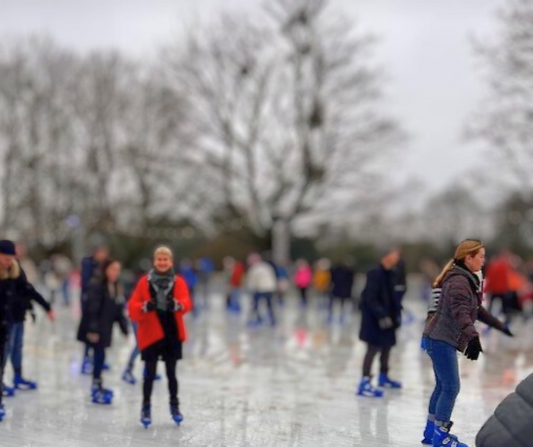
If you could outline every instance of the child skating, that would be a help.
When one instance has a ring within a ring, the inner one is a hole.
[[[78,334],[78,340],[88,345],[94,352],[93,382],[91,389],[92,402],[98,404],[112,404],[113,392],[103,387],[102,375],[105,359],[105,349],[111,346],[112,340],[113,327],[115,322],[119,323],[121,329],[124,335],[128,335],[128,325],[124,313],[124,298],[123,289],[119,281],[121,266],[118,261],[106,260],[102,268],[103,274],[102,278],[93,278],[88,286],[86,300],[86,307],[83,315]]]

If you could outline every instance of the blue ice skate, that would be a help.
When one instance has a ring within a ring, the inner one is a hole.
[[[14,377],[14,387],[19,390],[34,390],[38,388],[37,382],[33,381],[25,380],[20,374],[16,374]]]
[[[146,430],[150,424],[151,426],[152,421],[151,416],[151,409],[150,405],[143,405],[141,412],[141,417],[140,421],[144,427]]]
[[[178,405],[170,405],[170,411],[172,418],[177,425],[180,426],[181,423],[184,419],[183,415],[180,413]]]
[[[0,422],[2,422],[6,414],[5,407],[3,403],[0,403]]]
[[[10,387],[4,384],[2,384],[2,393],[3,397],[14,397],[15,395],[15,389],[14,387]]]
[[[81,374],[84,375],[92,375],[94,367],[93,360],[91,357],[85,357],[82,364],[81,370]]]
[[[96,404],[109,405],[112,403],[113,397],[113,393],[111,390],[105,389],[101,387],[96,387],[98,388],[93,387],[92,390],[92,402]]]
[[[432,421],[428,420],[423,434],[424,437],[421,443],[425,445],[429,445],[432,446],[433,444],[433,437],[435,430],[435,423]],[[453,434],[449,434],[450,438],[455,441],[458,441],[457,437]]]
[[[387,374],[383,373],[381,373],[379,377],[379,386],[383,388],[397,389],[401,389],[402,388],[402,384],[400,382],[389,379]]]
[[[132,373],[130,369],[126,369],[123,374],[122,376],[122,380],[132,385],[134,385],[136,384],[136,380]]]
[[[450,434],[450,431],[453,424],[454,423],[450,422],[440,427],[436,427],[433,437],[433,447],[468,447],[468,445],[459,441],[457,437]]]
[[[383,395],[383,391],[373,387],[370,381],[370,377],[363,377],[363,378],[359,386],[359,388],[357,394],[360,396],[381,398]]]

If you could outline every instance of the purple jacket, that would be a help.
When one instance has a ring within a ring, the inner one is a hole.
[[[436,312],[427,322],[424,332],[424,336],[449,343],[463,353],[471,339],[479,335],[473,323],[479,320],[499,330],[504,330],[505,326],[481,306],[482,298],[482,292],[479,288],[479,281],[475,275],[458,265],[455,265],[445,277],[442,286],[442,291]]]

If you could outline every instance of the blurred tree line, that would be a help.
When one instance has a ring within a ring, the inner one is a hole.
[[[286,222],[293,241],[291,256],[314,259],[325,254],[338,259],[350,253],[366,265],[376,257],[374,247],[393,242],[403,246],[411,268],[424,253],[440,260],[447,258],[458,240],[467,237],[482,237],[492,249],[505,245],[526,256],[533,248],[533,206],[531,181],[533,105],[533,8],[531,0],[512,0],[500,15],[502,27],[498,43],[476,45],[476,53],[488,69],[490,94],[467,127],[467,136],[487,142],[496,165],[480,163],[468,178],[425,200],[416,200],[390,183],[388,174],[398,166],[407,137],[398,121],[387,112],[384,95],[386,75],[375,59],[377,38],[361,33],[353,23],[328,11],[328,0],[268,1],[260,21],[238,14],[227,14],[204,26],[198,26],[161,48],[154,60],[134,60],[112,50],[78,54],[44,37],[5,41],[0,46],[0,220],[3,235],[41,244],[42,252],[69,251],[77,237],[87,244],[94,233],[105,235],[121,259],[137,259],[159,242],[170,242],[180,254],[194,257],[209,254],[220,260],[225,253],[243,257],[251,250],[271,250],[273,229],[277,219]],[[400,212],[392,212],[389,206],[400,204]]]

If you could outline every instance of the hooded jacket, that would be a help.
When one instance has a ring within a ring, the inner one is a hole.
[[[24,272],[17,261],[14,261],[11,268],[7,269],[0,269],[0,325],[4,324],[6,326],[12,323],[24,322],[26,311],[31,308],[31,302],[35,301],[44,308],[47,312],[51,310],[51,306],[35,289],[28,281]]]
[[[499,330],[504,330],[505,326],[481,306],[482,300],[482,293],[479,278],[468,270],[459,265],[455,264],[445,277],[442,286],[442,290],[436,312],[428,318],[424,332],[424,336],[449,343],[463,353],[471,339],[479,335],[474,324],[479,320]]]

